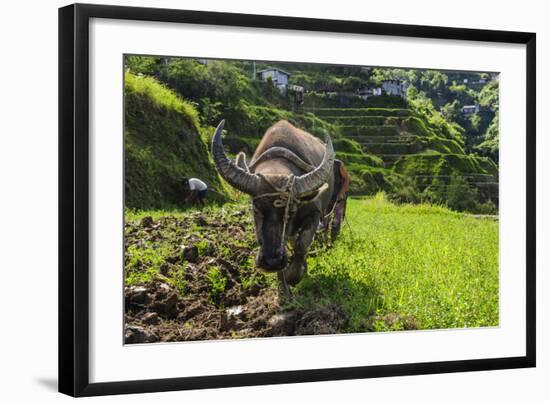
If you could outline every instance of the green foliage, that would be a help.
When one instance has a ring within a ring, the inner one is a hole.
[[[419,90],[425,93],[430,93],[432,99],[436,106],[442,105],[447,94],[449,90],[447,83],[448,83],[448,78],[446,74],[441,71],[426,70],[425,72],[421,74],[418,87]]]
[[[340,138],[333,140],[333,144],[334,148],[337,152],[346,152],[352,154],[356,153],[357,154],[361,154],[362,152],[361,146],[355,141],[347,138]]]
[[[150,243],[146,243],[141,246],[131,246],[126,250],[125,257],[125,285],[147,284],[157,277],[160,272],[160,268],[171,251],[169,247],[165,245],[161,245]]]
[[[426,154],[415,154],[405,156],[395,164],[394,169],[398,172],[409,175],[416,175],[420,174],[427,175],[451,175],[456,169],[459,174],[474,174],[482,172],[487,173],[481,166],[477,158],[470,155],[428,153]]]
[[[499,108],[499,85],[498,81],[494,80],[489,82],[488,84],[483,87],[479,94],[479,105],[489,107],[495,112],[497,112]]]
[[[130,56],[125,56],[124,62],[125,70],[134,74],[143,74],[153,76],[157,74],[162,67],[162,59],[157,57]]]
[[[180,296],[186,296],[187,288],[189,284],[186,278],[186,269],[187,265],[182,267],[179,267],[171,271],[171,278],[166,278],[166,282],[173,286],[178,292]]]
[[[498,199],[498,186],[493,185],[496,166],[490,159],[484,159],[470,155],[444,154],[433,153],[422,155],[410,155],[401,159],[394,167],[395,171],[403,175],[416,177],[417,200],[442,204],[446,204],[454,210],[461,210],[479,213],[495,213],[494,203],[486,201],[493,199]],[[465,178],[470,177],[472,181],[486,180],[486,185],[477,188]]]
[[[477,189],[470,186],[468,182],[464,177],[455,173],[450,176],[450,181],[446,188],[447,193],[445,197],[448,207],[454,210],[468,210],[475,211],[477,206],[478,193]]]
[[[444,117],[447,121],[460,121],[462,118],[462,104],[457,98],[451,102],[448,103],[441,108],[441,112]]]
[[[342,116],[347,117],[356,116],[363,117],[370,116],[379,117],[383,116],[392,117],[406,117],[411,115],[411,110],[404,108],[365,108],[367,107],[359,108],[336,108],[325,107],[321,108],[315,108],[315,114],[324,120],[331,116]]]
[[[467,153],[476,153],[493,157],[495,153],[488,150],[491,146],[487,143],[483,147],[478,147],[485,139],[490,122],[498,111],[498,80],[492,78],[486,73],[449,72],[412,70],[408,72],[410,85],[408,89],[408,101],[419,113],[424,114],[441,135],[452,138],[464,145]],[[479,104],[483,110],[470,117],[463,115],[462,106]],[[407,74],[406,69],[399,73],[392,70],[387,70],[386,74],[391,72],[400,79]]]
[[[148,98],[157,110],[163,109],[167,111],[178,113],[191,125],[198,131],[199,125],[198,113],[192,104],[178,96],[171,90],[160,83],[154,78],[146,76],[138,76],[126,71],[125,76],[125,96],[130,97],[134,96],[137,97],[139,96]]]
[[[341,152],[337,151],[336,158],[342,161],[347,165],[352,163],[359,164],[363,166],[383,167],[383,160],[378,157],[374,155],[360,152],[356,153],[349,153]]]
[[[371,97],[366,100],[347,93],[331,92],[307,92],[304,97],[304,101],[307,107],[324,108],[392,108],[405,108],[407,105],[405,100],[398,96],[390,95],[384,95],[376,97]]]
[[[172,91],[151,77],[140,77],[128,72],[125,75],[125,131],[124,136],[125,158],[125,206],[132,208],[153,208],[175,206],[181,206],[186,193],[180,181],[182,176],[198,177],[223,194],[225,190],[210,160],[206,144],[201,137],[197,111],[189,102],[183,100]],[[192,159],[194,163],[187,163]]]
[[[230,63],[213,61],[210,62],[206,65],[200,63],[193,59],[181,59],[177,58],[170,61],[167,67],[162,73],[162,79],[164,80],[179,93],[186,97],[195,101],[199,101],[203,98],[207,98],[211,101],[223,101],[225,107],[230,107],[236,104],[240,99],[240,94],[247,89],[247,80],[238,68]]]
[[[489,74],[379,68],[370,68],[283,63],[269,64],[257,62],[257,70],[275,65],[291,73],[290,82],[304,86],[306,90],[304,106],[293,105],[291,99],[282,95],[272,83],[252,79],[252,64],[248,62],[210,60],[205,64],[192,59],[138,58],[126,59],[127,69],[156,77],[175,91],[154,89],[148,96],[166,108],[174,109],[173,105],[183,97],[188,110],[177,109],[180,114],[189,116],[205,150],[220,119],[226,119],[224,142],[230,154],[245,152],[250,158],[267,128],[280,120],[286,120],[320,138],[330,134],[338,156],[350,170],[352,193],[373,194],[383,189],[394,200],[417,202],[425,200],[446,203],[451,193],[444,189],[449,183],[436,175],[493,174],[495,182],[498,176],[498,166],[481,157],[471,156],[472,152],[498,160],[498,119],[493,110],[498,109],[498,80],[481,85],[479,79],[489,79]],[[184,168],[172,159],[169,166],[165,157],[167,148],[155,155],[159,145],[152,143],[145,145],[130,138],[127,145],[127,165],[133,178],[127,184],[127,192],[139,194],[138,199],[149,207],[159,200],[175,206],[183,194],[176,194],[177,184],[166,178],[184,174],[200,174],[212,180],[212,185],[224,192],[233,192],[217,177],[209,161],[195,172],[189,172],[189,162]],[[386,79],[399,79],[408,82],[407,99],[385,95],[364,100],[353,95],[356,90],[379,85]],[[498,202],[498,191],[494,187],[478,191],[478,202]],[[462,113],[463,103],[477,103],[485,107],[482,112],[466,117]],[[154,116],[143,115],[139,122],[140,127],[156,125]],[[152,175],[166,183],[161,191],[149,182]],[[154,127],[155,132],[169,132],[174,127]],[[418,185],[417,174],[434,174],[428,181],[422,177]],[[130,76],[134,80],[139,79],[158,84],[153,78]],[[152,108],[146,104],[140,104],[135,109]],[[152,132],[140,137],[156,138]]]
[[[369,72],[358,66],[336,66],[315,64],[299,63],[277,63],[282,69],[291,73],[290,79],[290,83],[303,86],[310,91],[317,92],[350,92],[367,87],[370,83],[369,76]]]
[[[499,119],[498,114],[496,114],[488,128],[485,134],[483,142],[478,145],[477,148],[480,153],[489,156],[493,160],[498,161],[499,147]]]
[[[431,101],[424,92],[420,92],[413,87],[408,87],[407,96],[409,103],[413,109],[415,109],[418,114],[426,119],[431,129],[435,131],[437,135],[446,138],[455,140],[459,143],[463,143],[462,132],[460,126],[451,123],[446,120],[442,113],[435,109]]]
[[[337,156],[344,161],[351,178],[350,187],[352,193],[372,195],[379,191],[385,191],[392,199],[404,202],[416,202],[429,201],[446,204],[448,195],[447,187],[450,174],[497,176],[498,170],[495,164],[475,155],[466,155],[462,141],[463,129],[456,124],[445,121],[445,117],[434,109],[429,99],[424,95],[417,95],[421,105],[414,110],[384,109],[371,108],[363,109],[335,108],[326,108],[315,111],[320,117],[337,125],[343,138],[334,140]],[[489,200],[499,199],[495,186],[490,185],[479,192],[475,205],[467,202],[469,210],[477,211]],[[376,164],[364,158],[364,154],[382,155]],[[456,112],[462,113],[457,101],[455,103]],[[457,202],[452,202],[455,208],[459,207]],[[445,175],[443,183],[440,175]],[[489,182],[494,182],[496,178],[491,178]],[[487,209],[494,210],[494,206]]]
[[[209,286],[209,292],[211,300],[215,302],[220,298],[220,296],[225,290],[227,283],[227,278],[223,274],[218,266],[214,266],[209,269],[206,276]]]
[[[476,94],[473,90],[469,88],[464,84],[457,85],[455,80],[449,88],[451,93],[451,97],[454,98],[453,103],[457,102],[462,105],[466,105],[475,103],[476,98]]]
[[[383,80],[402,80],[407,82],[410,84],[417,84],[418,78],[418,72],[415,70],[396,69],[384,68],[373,68],[372,75],[370,79],[372,84],[375,86],[380,86]]]

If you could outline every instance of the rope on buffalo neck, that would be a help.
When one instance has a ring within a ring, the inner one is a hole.
[[[278,192],[266,193],[256,196],[252,199],[254,200],[265,197],[275,196],[279,197],[273,201],[273,206],[277,208],[284,208],[283,226],[282,231],[280,247],[279,249],[284,250],[286,228],[289,218],[290,205],[293,199],[295,199],[293,188],[295,179],[295,175],[289,175],[285,184],[284,187],[277,191]]]
[[[278,192],[273,192],[261,194],[254,197],[253,200],[265,197],[278,197],[273,202],[273,206],[276,208],[285,208],[284,212],[282,233],[281,237],[280,250],[284,249],[285,243],[285,235],[290,215],[290,204],[294,201],[300,204],[309,203],[315,203],[320,196],[329,188],[328,184],[324,183],[320,188],[316,190],[316,195],[311,199],[303,201],[297,198],[293,190],[294,183],[296,177],[293,175],[289,175],[284,186],[280,188],[273,187]],[[316,205],[321,213],[321,218],[323,217],[323,213],[318,205]],[[334,206],[333,209],[329,214],[334,211]]]
[[[295,175],[290,175],[287,180],[286,186],[284,194],[288,195],[287,196],[287,201],[285,207],[284,213],[283,224],[281,239],[280,250],[284,250],[285,240],[286,227],[289,219],[289,211],[291,202],[294,194],[293,189],[295,179]],[[275,200],[273,204],[276,207],[277,200]]]
[[[338,204],[338,200],[336,200],[333,205],[330,212],[322,217],[323,220],[327,218],[329,218],[333,215],[337,204]]]

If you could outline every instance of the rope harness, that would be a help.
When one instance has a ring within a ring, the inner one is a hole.
[[[273,207],[278,208],[285,207],[284,213],[282,234],[281,237],[280,250],[284,250],[286,229],[290,216],[290,204],[294,201],[299,205],[305,203],[310,203],[315,202],[322,193],[328,189],[328,184],[326,183],[317,190],[316,196],[312,199],[305,201],[296,197],[293,191],[295,176],[289,175],[284,186],[280,189],[264,176],[261,176],[277,191],[259,195],[253,198],[253,201],[259,198],[268,197],[278,197],[273,202]],[[242,152],[238,153],[235,163],[247,171],[257,163],[273,157],[277,157],[283,151],[279,148],[272,148],[262,154],[249,166],[246,162],[246,155]],[[337,197],[329,212],[325,214],[318,204],[315,204],[321,215],[320,220],[325,231],[329,228],[337,206],[340,201]],[[291,161],[303,168],[306,171],[312,171],[315,167],[305,162],[293,153],[293,157]],[[347,219],[346,222],[351,232],[351,227]],[[346,219],[346,215],[342,217]]]
[[[328,184],[324,183],[317,191],[316,195],[312,199],[304,200],[297,197],[293,190],[294,183],[295,179],[295,175],[289,175],[283,188],[277,188],[266,179],[266,181],[277,191],[254,196],[253,201],[260,198],[269,197],[277,197],[272,204],[275,208],[284,208],[283,226],[281,236],[281,241],[279,249],[283,251],[285,244],[285,236],[286,230],[290,217],[290,209],[291,203],[295,202],[299,205],[314,203],[322,215],[322,211],[315,201],[319,198],[320,195],[328,189]]]

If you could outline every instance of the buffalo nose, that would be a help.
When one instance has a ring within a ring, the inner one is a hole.
[[[273,255],[261,257],[257,266],[258,267],[263,269],[267,271],[279,271],[285,268],[287,263],[287,259],[286,255],[282,254],[283,255]]]
[[[275,257],[271,258],[266,258],[265,261],[266,262],[266,266],[273,269],[276,269],[280,267],[282,263],[282,257]]]

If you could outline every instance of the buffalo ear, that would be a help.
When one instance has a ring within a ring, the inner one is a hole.
[[[300,202],[309,202],[318,197],[316,196],[319,195],[319,191],[317,190],[318,191],[310,192],[310,193],[299,197]]]
[[[309,202],[316,198],[318,194],[318,191],[311,193],[301,197],[298,199],[302,202]]]
[[[329,184],[325,183],[318,189],[310,193],[303,196],[299,197],[300,201],[305,202],[313,202],[327,190],[328,190],[328,185]]]

